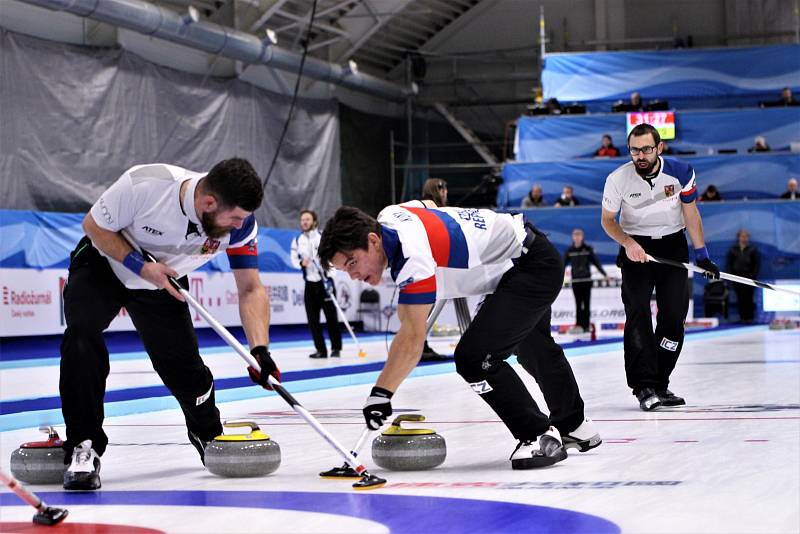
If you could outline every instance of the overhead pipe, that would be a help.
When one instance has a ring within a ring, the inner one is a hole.
[[[254,35],[206,21],[197,21],[168,9],[142,0],[20,0],[26,3],[50,9],[63,11],[183,45],[209,53],[252,64],[264,64],[276,69],[297,74],[302,56],[274,45],[267,40],[261,41]],[[403,100],[417,93],[417,85],[401,86],[367,74],[358,72],[349,67],[329,63],[307,55],[303,70],[303,76],[337,85],[390,100]]]

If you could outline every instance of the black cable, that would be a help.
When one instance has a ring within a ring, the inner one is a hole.
[[[264,180],[263,186],[265,189],[274,169],[278,157],[294,111],[307,55],[317,6],[317,0],[314,0],[312,6],[306,37],[303,43],[303,52],[298,72],[295,86],[288,114],[281,133],[271,164]]]

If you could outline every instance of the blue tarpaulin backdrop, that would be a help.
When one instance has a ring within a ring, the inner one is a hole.
[[[545,100],[554,97],[563,102],[583,102],[593,111],[608,111],[613,102],[620,99],[628,99],[631,92],[639,90],[644,100],[657,99],[667,100],[675,108],[694,108],[727,107],[738,105],[754,105],[763,100],[777,100],[783,87],[788,86],[795,90],[800,89],[800,45],[789,45],[695,50],[691,49],[664,51],[565,53],[551,54],[546,57],[542,80]]]
[[[715,154],[721,149],[735,149],[741,154],[753,145],[755,136],[764,136],[769,146],[774,150],[787,150],[792,142],[800,142],[800,107],[758,108],[721,111],[676,111],[676,139],[667,142],[672,149],[680,152],[693,151],[698,155],[708,155],[710,151]],[[622,113],[608,114],[523,117],[519,119],[517,127],[516,160],[522,162],[558,161],[583,157],[591,157],[600,146],[602,134],[610,134],[621,153],[626,154],[626,115]]]
[[[747,155],[727,155],[678,158],[694,166],[699,190],[701,194],[709,184],[715,184],[724,200],[755,199],[775,199],[786,190],[788,176],[800,176],[800,154],[759,153]],[[506,164],[503,168],[504,183],[498,189],[497,206],[511,208],[518,207],[533,183],[541,184],[546,202],[551,205],[556,201],[564,185],[571,185],[574,189],[574,196],[583,204],[600,204],[606,177],[619,166],[630,160],[626,158],[587,159],[558,162],[526,163]]]

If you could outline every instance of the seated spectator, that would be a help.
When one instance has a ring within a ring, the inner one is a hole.
[[[718,201],[722,200],[718,190],[714,184],[710,184],[699,198],[699,201]]]
[[[671,155],[675,154],[675,153],[671,147],[669,147],[667,142],[662,140],[662,144],[663,148],[661,154],[664,155]]]
[[[520,206],[522,208],[531,208],[546,207],[544,201],[541,185],[537,184],[534,184],[529,192],[523,199]]]
[[[555,98],[549,98],[546,103],[545,106],[549,114],[557,115],[562,113],[561,103]]]
[[[630,111],[643,111],[643,104],[640,93],[636,91],[630,94]]]
[[[579,203],[577,199],[573,197],[573,190],[572,186],[564,186],[560,197],[553,206],[556,207],[566,207],[577,206]]]
[[[793,177],[788,180],[787,185],[787,191],[781,195],[780,199],[795,200],[800,199],[800,192],[798,192],[798,180]]]
[[[754,140],[754,145],[748,149],[748,152],[767,152],[771,150],[764,137],[762,136],[756,136]]]
[[[608,134],[602,135],[602,145],[594,154],[595,157],[620,157],[620,151],[613,144],[612,137]]]
[[[800,105],[800,101],[794,100],[791,88],[785,87],[782,91],[781,98],[778,105],[789,106],[796,106]]]

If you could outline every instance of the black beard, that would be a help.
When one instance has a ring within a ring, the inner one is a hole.
[[[219,239],[227,235],[230,231],[229,229],[216,225],[214,220],[216,215],[216,211],[214,212],[204,212],[201,217],[201,222],[204,233],[210,238],[215,239]]]
[[[653,174],[660,160],[656,159],[651,165],[644,169],[638,166],[638,164],[634,161],[634,167],[637,174],[644,178],[645,178]]]

